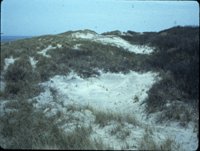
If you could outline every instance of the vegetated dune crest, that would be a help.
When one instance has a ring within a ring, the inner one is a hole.
[[[135,45],[131,44],[127,41],[123,39],[118,36],[114,35],[102,35],[91,32],[75,32],[71,34],[72,37],[78,39],[84,39],[91,40],[96,42],[101,43],[105,45],[110,45],[115,46],[121,48],[122,48],[131,52],[133,52],[137,54],[149,54],[153,52],[154,50],[154,48],[145,45],[143,46]]]

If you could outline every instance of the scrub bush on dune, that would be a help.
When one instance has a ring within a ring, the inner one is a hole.
[[[152,70],[160,72],[162,80],[154,85],[148,93],[147,105],[147,109],[150,113],[164,110],[166,104],[170,101],[172,103],[176,101],[181,101],[185,103],[194,108],[194,112],[198,112],[197,108],[199,101],[199,52],[199,28],[193,27],[180,27],[178,26],[158,32],[155,37],[151,37],[145,42],[150,42],[154,46],[155,46],[157,51],[146,59],[145,64],[148,64],[148,68],[152,69]],[[177,116],[174,115],[172,119]]]
[[[26,95],[32,94],[32,96],[35,92],[34,91],[36,90],[35,85],[39,80],[40,82],[40,77],[38,73],[32,70],[32,67],[29,61],[28,57],[21,57],[20,59],[15,61],[15,63],[9,66],[5,74],[5,80],[6,84],[5,93],[7,96]]]
[[[111,147],[104,145],[101,141],[91,140],[90,137],[91,129],[80,126],[82,127],[77,126],[73,132],[67,133],[62,129],[58,127],[56,123],[55,124],[56,119],[48,118],[44,115],[43,111],[35,109],[32,104],[27,101],[28,100],[22,100],[10,101],[8,102],[7,109],[12,109],[12,111],[6,113],[0,117],[1,122],[0,129],[0,139],[0,144],[3,148],[10,149],[108,149]],[[4,139],[5,143],[2,142]]]
[[[1,67],[3,83],[5,83],[5,89],[0,95],[0,145],[4,148],[15,149],[113,149],[105,144],[107,143],[116,149],[127,149],[176,150],[181,149],[176,144],[180,143],[185,150],[194,150],[198,143],[196,134],[198,133],[198,109],[196,104],[198,103],[199,77],[198,69],[199,57],[197,28],[184,28],[175,27],[159,32],[150,32],[138,33],[130,31],[126,32],[122,35],[118,32],[105,33],[104,35],[99,34],[89,35],[83,31],[76,32],[76,31],[55,35],[46,35],[25,40],[21,40],[2,44]],[[78,37],[73,37],[72,33]]]

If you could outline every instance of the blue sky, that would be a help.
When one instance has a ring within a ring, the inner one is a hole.
[[[117,30],[123,31],[132,30],[137,32],[152,31],[158,31],[175,26],[179,25],[183,26],[188,25],[199,25],[199,4],[195,1],[143,1],[121,0],[3,0],[1,7],[1,32],[5,35],[27,35],[31,36],[47,34],[55,34],[64,32],[70,30],[90,29],[100,33],[108,31]]]

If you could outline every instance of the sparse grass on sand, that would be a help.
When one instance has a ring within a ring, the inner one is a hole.
[[[66,134],[62,129],[58,128],[56,124],[53,122],[54,120],[47,118],[42,111],[33,108],[32,104],[31,104],[24,100],[14,101],[10,101],[6,106],[7,111],[4,115],[0,117],[1,122],[0,129],[0,143],[3,148],[10,149],[109,149],[110,147],[103,145],[102,141],[92,140],[89,138],[91,131],[91,129],[83,127],[78,127],[72,132]]]

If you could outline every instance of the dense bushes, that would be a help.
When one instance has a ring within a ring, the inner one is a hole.
[[[15,61],[15,63],[9,66],[5,74],[5,79],[6,83],[5,94],[9,97],[15,96],[18,95],[24,95],[22,96],[28,95],[28,96],[35,93],[36,90],[36,86],[34,84],[40,81],[40,77],[38,73],[33,70],[31,65],[27,56],[22,56],[20,59]]]
[[[149,42],[149,40],[156,36],[156,32],[145,32],[141,34],[133,31],[127,31],[128,35],[122,35],[121,37],[126,40],[130,42],[130,43],[142,45],[150,43]]]
[[[145,55],[137,55],[124,50],[123,51],[119,48],[113,47],[115,46],[103,45],[98,43],[87,41],[80,41],[81,45],[79,49],[76,49],[70,48],[63,46],[62,48],[54,50],[49,50],[48,53],[53,58],[45,58],[38,63],[38,69],[48,63],[48,67],[53,61],[53,67],[56,63],[57,68],[51,71],[57,71],[57,74],[62,72],[63,68],[63,71],[68,71],[68,69],[72,69],[76,72],[81,76],[85,77],[89,77],[93,75],[97,75],[98,74],[94,69],[96,68],[101,69],[106,71],[117,72],[121,71],[122,72],[127,72],[131,69],[134,70],[138,70],[142,68],[141,62],[143,62],[145,57]],[[47,61],[45,63],[45,60],[49,60]],[[52,70],[48,70],[49,72]],[[62,64],[62,68],[61,67]]]
[[[170,31],[166,31],[168,36],[161,38],[159,35],[152,43],[158,47],[159,49],[158,53],[153,56],[149,61],[150,64],[152,64],[158,68],[160,68],[164,70],[165,71],[171,71],[179,88],[179,89],[188,94],[187,98],[190,99],[198,99],[199,81],[199,36],[198,38],[199,29],[197,28],[182,27],[178,27],[168,30]]]
[[[168,73],[163,72],[162,71],[160,75],[162,78],[162,80],[157,82],[157,83],[153,85],[153,86],[149,91],[148,93],[147,108],[149,112],[154,112],[159,111],[164,109],[167,102],[167,101],[178,100],[182,100],[183,94],[185,97],[185,94],[177,87],[176,82],[171,72],[166,72]]]
[[[131,31],[127,31],[132,36],[124,36],[125,39],[133,43],[135,42],[138,43],[149,44],[156,47],[156,52],[145,59],[147,60],[143,62],[143,66],[147,67],[149,70],[160,71],[162,70],[166,72],[170,70],[175,81],[174,85],[179,89],[188,96],[182,96],[182,100],[199,100],[199,93],[198,95],[199,88],[199,37],[198,32],[199,34],[199,28],[195,27],[183,27],[177,26],[179,27],[175,27],[155,33],[144,33],[141,35]]]
[[[161,31],[157,33],[146,33],[140,34],[135,32],[129,31],[127,36],[121,36],[125,39],[132,43],[143,44],[147,44],[152,46],[156,48],[154,53],[145,58],[145,59],[142,63],[146,69],[156,71],[161,73],[162,80],[154,85],[153,86],[148,93],[150,94],[147,100],[147,110],[150,112],[162,111],[167,101],[173,101],[178,100],[186,102],[193,105],[198,105],[199,99],[199,27],[182,27],[178,26],[172,28]]]
[[[58,72],[60,67],[59,64],[58,64],[53,60],[48,58],[42,57],[37,64],[37,68],[36,70],[39,74],[40,72],[41,81],[46,81],[51,77],[57,74],[60,74],[60,72]]]
[[[198,106],[199,98],[199,36],[198,38],[199,29],[192,27],[176,27],[162,32],[151,41],[152,44],[157,47],[157,53],[148,58],[146,63],[150,65],[152,69],[156,69],[158,71],[171,72],[171,78],[167,80],[163,75],[163,80],[158,83],[149,91],[148,106],[149,111],[153,110],[155,111],[162,110],[162,106],[165,104],[167,100],[178,100],[186,102],[191,105]],[[172,89],[177,95],[171,95]],[[161,90],[163,93],[162,95],[158,95]],[[164,84],[164,83],[165,80],[169,81]],[[156,110],[154,106],[158,106]],[[161,34],[165,32],[165,35]]]

